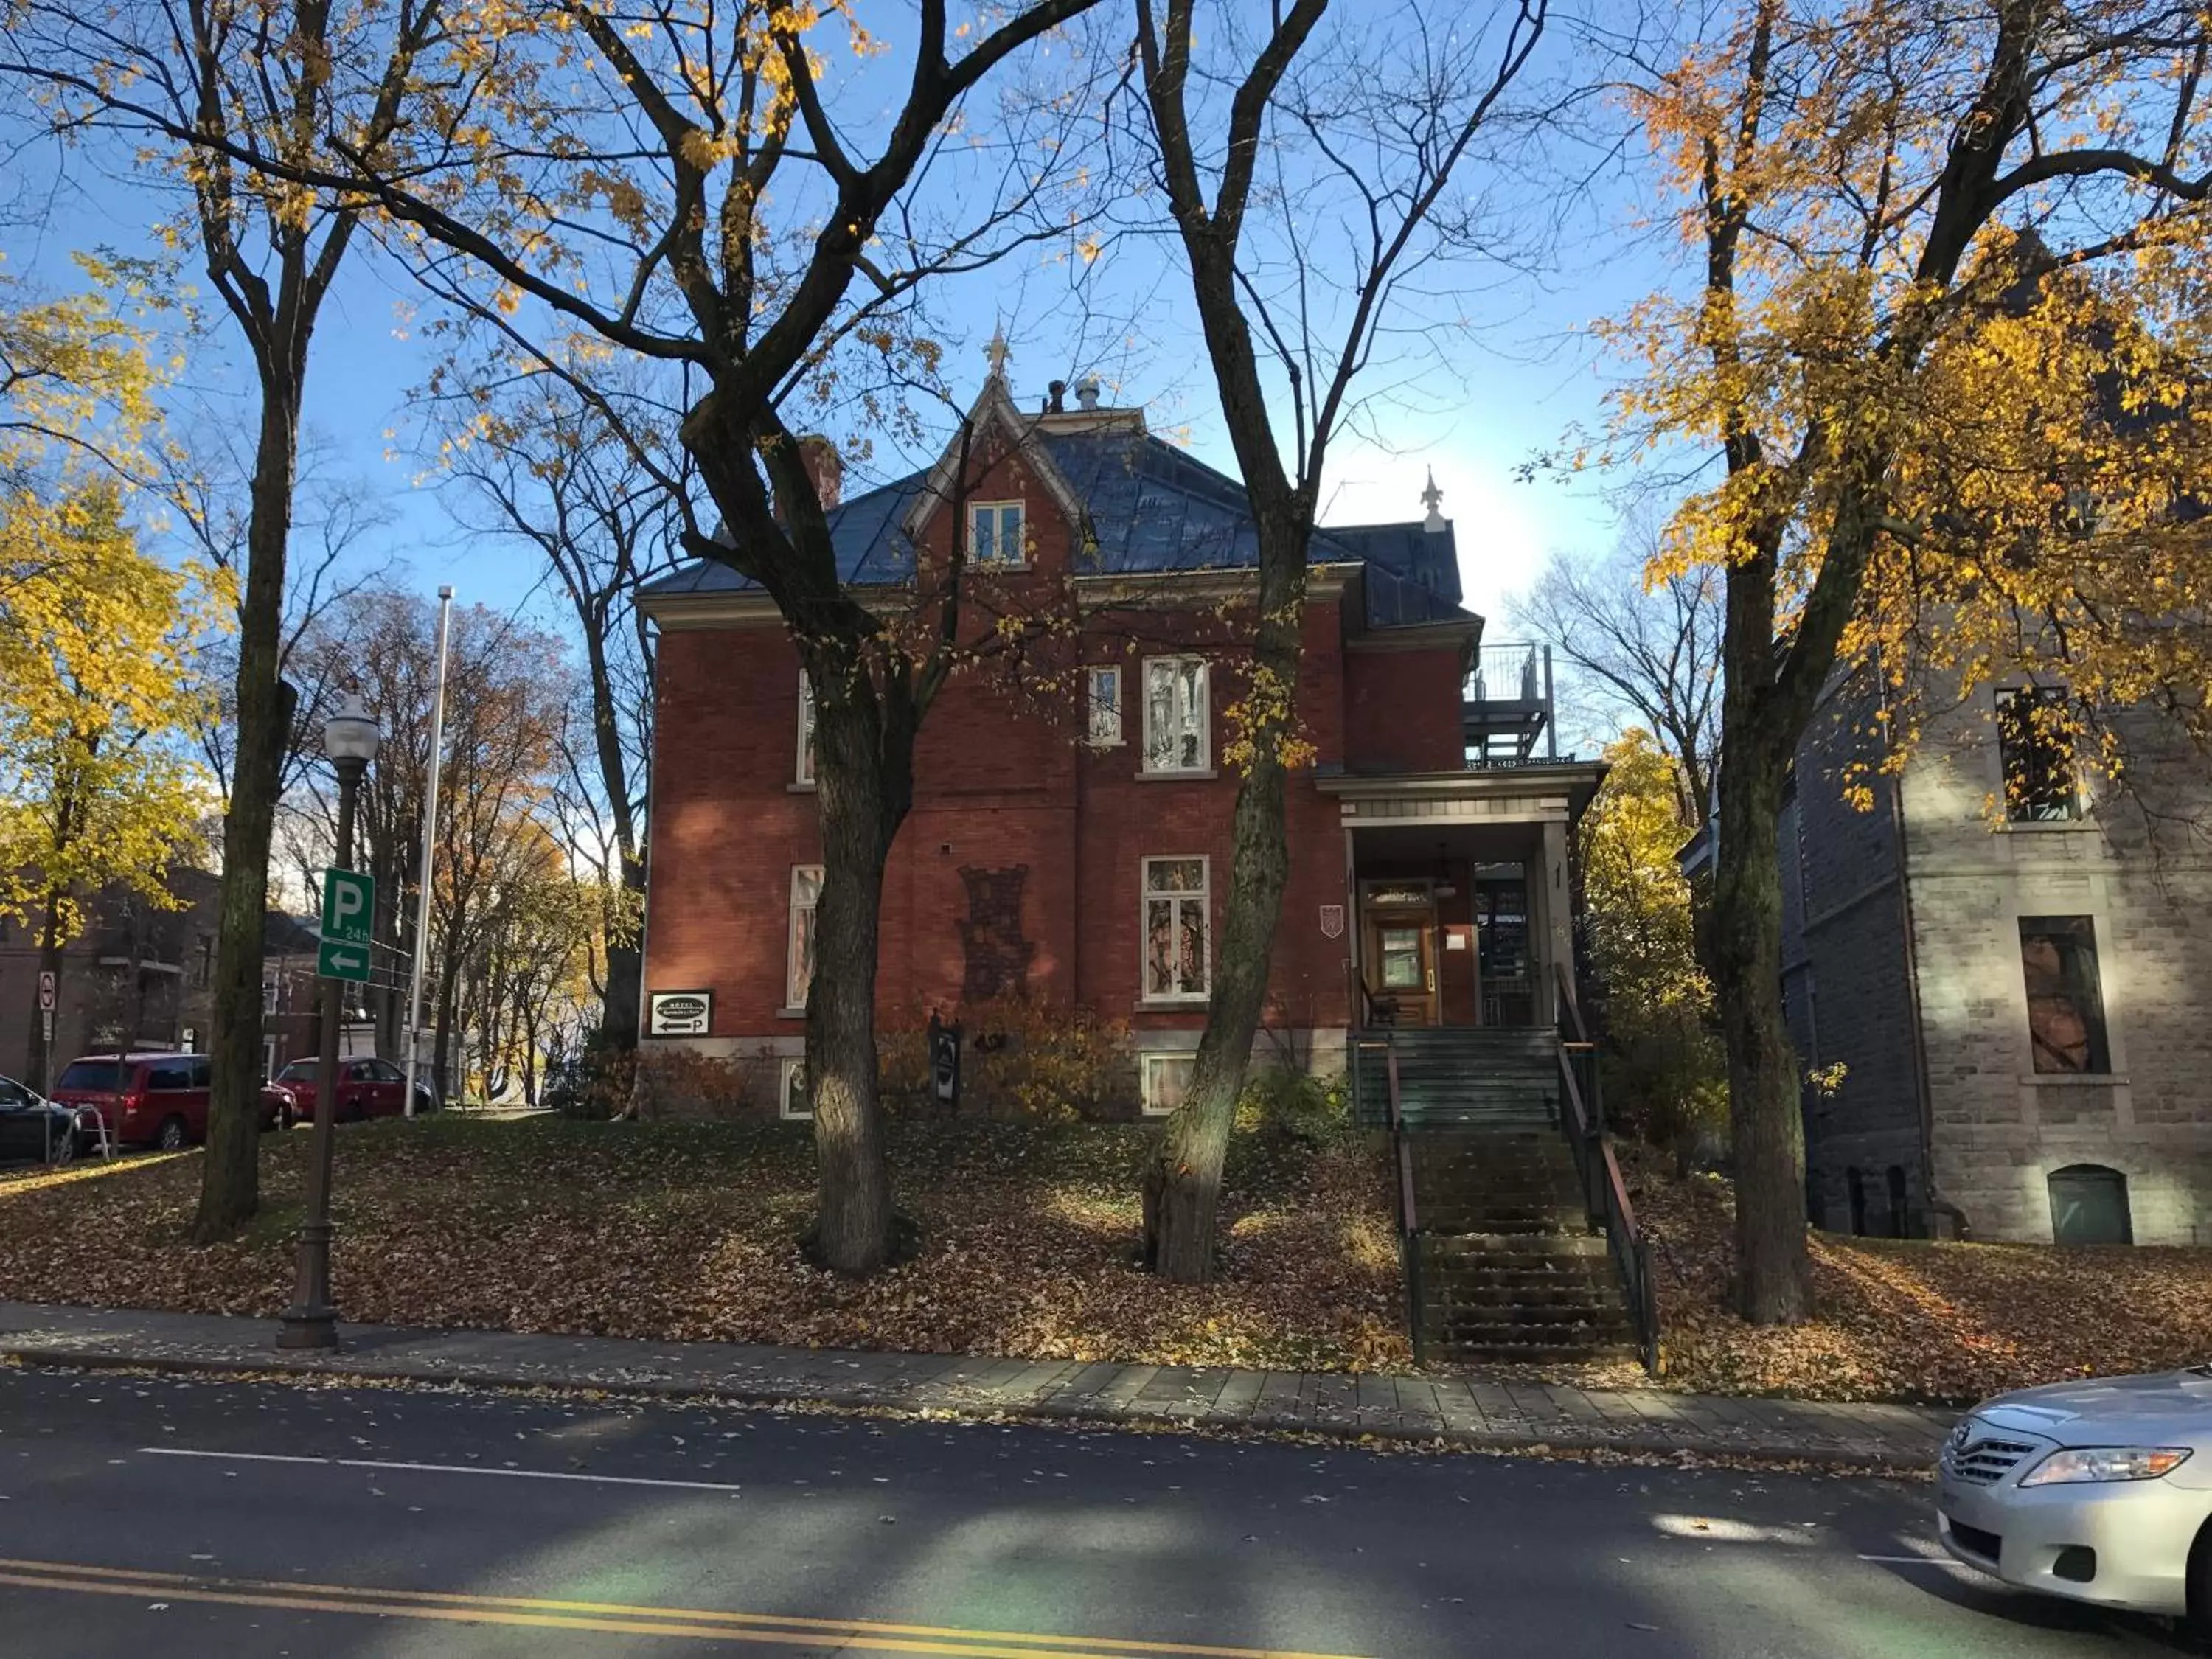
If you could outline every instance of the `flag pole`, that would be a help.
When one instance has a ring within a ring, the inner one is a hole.
[[[416,1114],[416,1080],[419,1066],[422,988],[427,963],[442,746],[442,726],[447,684],[449,616],[454,589],[449,584],[438,588],[440,607],[436,634],[436,667],[428,759],[427,792],[419,863],[418,899],[414,935],[407,1023],[407,1048],[403,1097],[404,1114],[410,1118]]]

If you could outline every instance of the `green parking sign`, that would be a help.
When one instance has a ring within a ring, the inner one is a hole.
[[[374,878],[363,873],[332,868],[325,870],[318,965],[319,977],[363,982],[369,978],[369,949],[374,894]]]

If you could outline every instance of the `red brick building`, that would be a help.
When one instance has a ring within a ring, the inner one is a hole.
[[[912,605],[964,528],[971,562],[963,605],[987,632],[993,612],[1066,618],[1051,651],[1009,672],[984,663],[951,679],[927,717],[917,751],[915,805],[894,844],[881,907],[879,1016],[886,1026],[915,1026],[933,1010],[986,1029],[994,999],[1088,1007],[1130,1033],[1125,1109],[1164,1109],[1176,1096],[1200,1033],[1228,870],[1235,772],[1221,763],[1241,683],[1234,611],[1251,595],[1256,547],[1241,486],[1147,432],[1140,410],[1100,408],[1087,386],[1076,409],[1024,415],[994,372],[955,448],[932,470],[845,500],[830,518],[852,587],[889,611]],[[1341,1065],[1346,1032],[1364,1024],[1549,1024],[1571,954],[1567,835],[1601,778],[1595,764],[1548,758],[1548,684],[1537,653],[1481,645],[1483,620],[1461,607],[1455,536],[1431,487],[1425,521],[1323,530],[1314,537],[1298,708],[1315,756],[1290,787],[1291,871],[1275,950],[1267,1039],[1327,1070]],[[703,562],[653,586],[644,604],[660,630],[645,965],[647,1038],[757,1065],[763,1109],[803,1111],[804,1012],[819,861],[809,742],[811,701],[795,650],[769,598],[725,566]],[[817,475],[835,485],[836,461],[816,450]]]

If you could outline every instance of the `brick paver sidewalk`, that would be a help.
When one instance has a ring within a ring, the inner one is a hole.
[[[1168,1424],[1389,1437],[1486,1448],[1621,1449],[1918,1469],[1930,1467],[1956,1413],[1914,1407],[1696,1395],[1656,1389],[1603,1390],[1514,1381],[1282,1372],[895,1353],[347,1325],[337,1355],[279,1352],[270,1320],[0,1303],[0,1354],[33,1364],[129,1366],[205,1373],[301,1373],[490,1386],[588,1389],[763,1404],[803,1404],[1108,1423]]]

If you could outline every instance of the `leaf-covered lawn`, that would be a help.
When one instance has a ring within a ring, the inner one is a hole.
[[[1967,1402],[2009,1389],[2087,1375],[2163,1370],[2212,1362],[2212,1249],[2073,1248],[1877,1240],[1817,1232],[1811,1235],[1819,1317],[1796,1328],[1752,1328],[1728,1311],[1733,1206],[1729,1184],[1711,1176],[1673,1182],[1647,1163],[1634,1183],[1639,1212],[1656,1240],[1668,1384],[1682,1389],[1792,1395],[1819,1399]]]
[[[893,1125],[890,1146],[899,1204],[923,1229],[916,1260],[858,1283],[809,1267],[796,1247],[813,1200],[811,1141],[804,1127],[432,1120],[349,1126],[337,1133],[336,1296],[347,1319],[377,1323],[1310,1370],[1407,1369],[1395,1235],[1380,1160],[1354,1144],[1312,1150],[1240,1135],[1225,1200],[1226,1261],[1221,1283],[1197,1289],[1166,1285],[1133,1264],[1139,1220],[1133,1171],[1147,1129],[1135,1126]],[[86,1178],[0,1180],[0,1298],[273,1316],[288,1302],[307,1133],[264,1139],[264,1213],[239,1241],[199,1249],[181,1242],[200,1179],[198,1155],[133,1163]]]

